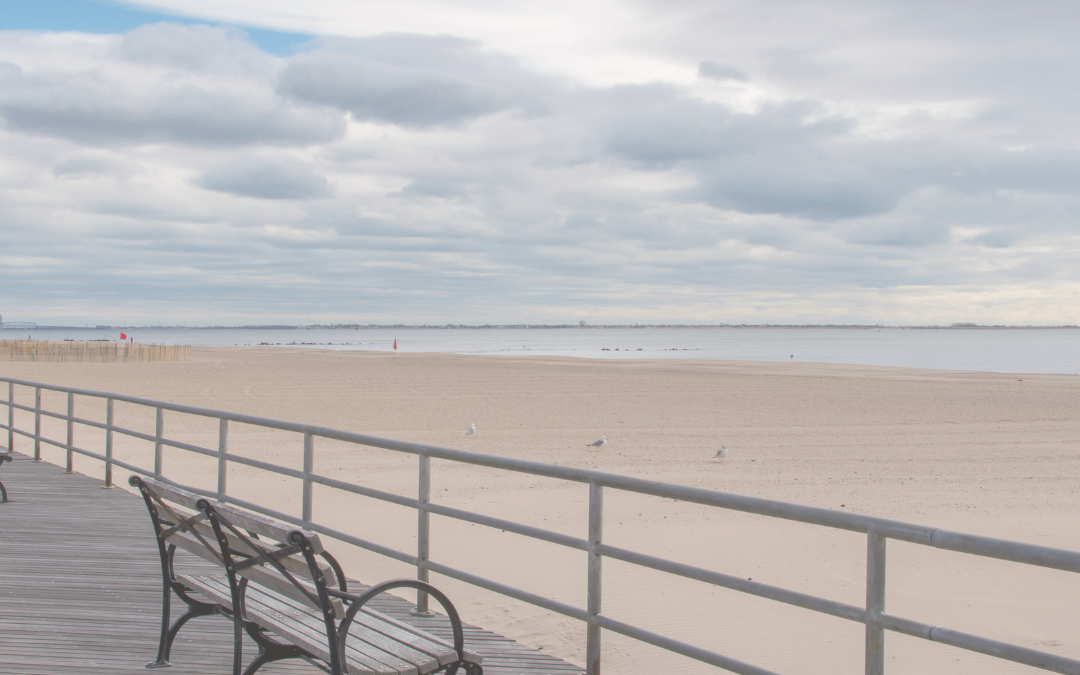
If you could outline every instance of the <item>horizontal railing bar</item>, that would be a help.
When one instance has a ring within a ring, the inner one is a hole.
[[[151,442],[159,442],[166,446],[178,448],[208,456],[220,457],[219,451],[205,448],[177,441],[170,440],[125,429],[114,425],[111,429],[115,432]],[[303,479],[302,471],[234,454],[226,454],[225,457],[227,461],[245,465],[294,478]],[[63,448],[68,448],[65,444],[50,440],[44,436],[37,436],[33,434],[16,429],[13,431],[29,438],[39,440]],[[95,423],[92,425],[104,429],[108,429],[108,425]],[[7,428],[1,425],[0,428]]]
[[[936,548],[987,557],[1073,572],[1080,572],[1080,553],[1067,550],[1033,544],[1021,543],[989,537],[967,534],[939,529],[935,529],[931,537],[931,545]]]
[[[587,614],[585,610],[557,601],[490,580],[438,563],[428,561],[427,566],[429,570],[487,590],[507,596],[584,622]]]
[[[743,675],[778,675],[774,672],[735,659],[626,624],[602,615],[596,615],[595,620],[601,627],[678,654]]]
[[[587,540],[505,520],[450,507],[429,503],[426,508],[430,513],[475,523],[529,537],[581,550],[588,550],[588,544]]]
[[[599,553],[603,556],[745,593],[845,619],[861,623],[865,622],[865,609],[826,599],[709,570],[603,544],[597,547]]]
[[[270,472],[295,478],[302,479],[304,475],[302,471],[281,466],[231,453],[225,453],[224,457],[228,462],[232,462],[266,470]],[[209,454],[216,457],[222,455],[217,451],[211,451]]]
[[[43,408],[39,411],[36,407],[23,405],[16,403],[12,403],[10,406],[18,410],[23,410],[28,412],[39,413],[45,416],[51,416],[58,415],[62,417],[67,417],[58,413],[53,413]]]
[[[354,545],[384,556],[415,566],[418,561],[416,556],[350,535],[328,527],[318,525],[314,523],[310,523],[305,526],[311,530]]]
[[[218,451],[178,441],[174,441],[164,438],[158,439],[157,436],[121,427],[114,424],[111,428],[112,432],[155,443],[161,443],[168,446],[186,450],[200,454],[212,456],[217,456]],[[89,426],[96,427],[105,430],[111,429],[107,424],[88,422]]]
[[[0,377],[0,381],[13,383],[17,385],[43,389],[52,391],[72,393],[78,395],[96,398],[110,398],[117,401],[152,407],[200,416],[226,419],[237,422],[302,433],[315,433],[321,428],[316,426],[283,421],[242,414],[171,403],[121,394],[104,392],[30,382],[12,378]]]
[[[877,622],[881,627],[893,631],[958,648],[983,654],[1066,675],[1080,675],[1080,661],[1036,650],[919,622],[883,614]]]
[[[15,429],[14,432],[29,438],[34,438],[44,443],[61,449],[70,450],[76,453],[108,463],[119,466],[137,473],[143,473],[149,476],[154,475],[140,467],[115,458],[109,458],[104,455],[53,440],[43,436],[39,438],[32,434]]]
[[[342,481],[324,476],[314,474],[309,477],[313,482],[352,493],[416,509],[419,505],[419,500]]]
[[[135,438],[186,450],[200,454],[218,457],[218,451],[186,443],[165,438],[160,439],[156,436],[113,425],[112,431]],[[77,417],[71,417],[70,420],[75,423],[103,430],[109,430],[109,426],[105,423]],[[66,421],[70,418],[66,414],[54,413],[42,409],[41,415]],[[269,470],[285,469],[276,465],[268,464]],[[37,412],[35,408],[23,408],[28,411]],[[0,428],[6,429],[7,425],[0,425]]]

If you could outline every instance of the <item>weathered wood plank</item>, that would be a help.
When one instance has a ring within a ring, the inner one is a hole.
[[[2,470],[10,501],[0,507],[0,675],[52,675],[58,672],[86,675],[108,672],[120,675],[147,674],[144,665],[155,657],[160,623],[160,570],[152,529],[141,498],[120,489],[102,490],[100,479],[65,473],[59,466],[33,462],[17,452]],[[231,632],[228,618],[213,616],[195,619],[182,630],[174,646],[169,675],[225,675],[231,672]],[[582,669],[468,624],[465,628],[467,646],[484,657],[484,675],[581,675]],[[418,627],[447,642],[453,638],[446,617],[414,617],[409,612],[411,604],[396,596],[384,595],[372,601],[372,608],[406,625]],[[298,659],[269,664],[259,671],[268,675],[315,675],[322,671]],[[198,575],[215,574],[219,568],[188,554],[177,552],[178,573]],[[255,643],[246,640],[244,650],[248,658],[255,654]],[[182,609],[182,603],[174,602],[174,619]]]

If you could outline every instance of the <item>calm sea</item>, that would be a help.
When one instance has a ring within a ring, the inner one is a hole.
[[[818,362],[1018,373],[1080,374],[1080,329],[888,329],[806,328],[669,328],[623,329],[579,328],[567,329],[134,329],[125,331],[138,342],[201,345],[293,345],[304,348],[392,351],[395,338],[400,352],[436,352],[481,355],[556,355],[589,358],[637,359],[643,358]],[[73,330],[1,331],[0,339],[27,338],[54,340],[118,339],[120,330]]]

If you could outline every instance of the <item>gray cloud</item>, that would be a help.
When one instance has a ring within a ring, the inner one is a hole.
[[[113,153],[89,150],[74,153],[64,159],[54,167],[53,174],[58,177],[75,179],[85,178],[119,177],[123,178],[130,177],[135,170],[131,163]]]
[[[143,65],[156,65],[172,70],[191,71],[212,74],[239,75],[269,78],[279,68],[277,61],[248,41],[244,33],[237,29],[199,25],[183,25],[167,23],[143,25],[123,35],[110,49],[109,56],[120,61]]]
[[[534,114],[544,109],[534,95],[548,86],[547,80],[526,72],[515,62],[502,56],[483,53],[476,42],[441,36],[389,35],[363,39],[322,39],[323,49],[299,55],[291,59],[279,77],[279,92],[296,100],[332,106],[349,111],[355,119],[393,124],[407,128],[460,127],[486,115],[513,108]]]
[[[448,181],[430,181],[418,180],[410,183],[398,191],[391,194],[407,197],[432,197],[440,199],[455,199],[464,197],[466,193],[463,188]]]
[[[234,194],[240,196],[274,200],[304,200],[328,197],[331,193],[331,187],[326,177],[306,167],[288,164],[245,163],[211,170],[203,174],[197,179],[196,184],[206,189]]]
[[[348,111],[357,119],[391,123],[406,127],[423,128],[442,125],[457,126],[502,108],[497,91],[445,73],[427,72],[380,63],[352,55],[318,53],[302,55],[294,59],[281,75],[280,91],[299,100],[335,106]]]
[[[731,80],[744,82],[749,80],[748,75],[743,71],[730,65],[707,60],[700,63],[698,69],[698,76],[705,78],[720,81],[726,81]]]
[[[264,143],[294,145],[328,142],[344,134],[345,124],[339,112],[319,106],[303,106],[281,100],[272,89],[273,58],[234,38],[219,28],[158,25],[139,29],[107,45],[95,41],[72,45],[72,57],[58,66],[34,53],[25,65],[0,66],[0,118],[11,129],[97,145],[160,143],[187,143],[214,146],[232,146]],[[198,72],[216,63],[217,72],[208,74]],[[43,44],[32,44],[35,49],[44,50]]]

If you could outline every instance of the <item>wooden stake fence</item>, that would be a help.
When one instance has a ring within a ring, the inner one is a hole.
[[[67,362],[90,363],[121,362],[173,362],[190,360],[191,345],[139,344],[111,342],[88,342],[66,341],[62,342],[30,340],[0,340],[0,360],[26,362]]]

